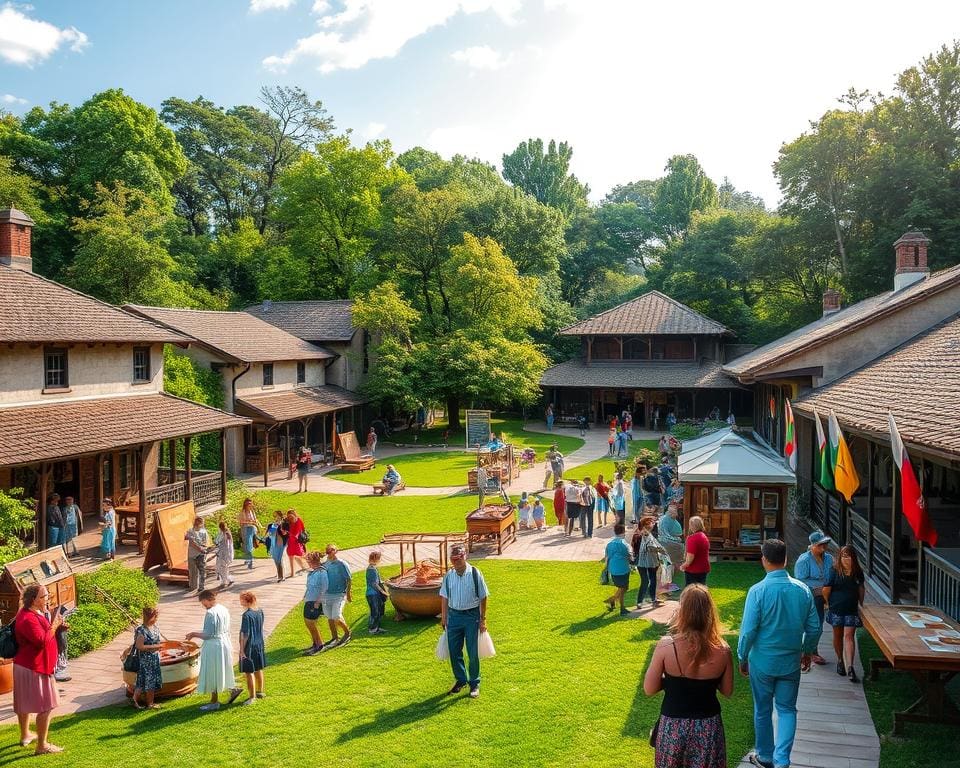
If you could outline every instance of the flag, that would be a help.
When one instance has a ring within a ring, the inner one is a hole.
[[[833,482],[832,471],[827,444],[826,437],[823,431],[822,424],[815,407],[814,410],[814,417],[816,429],[818,452],[819,484],[826,490],[833,490],[834,486]]]
[[[888,412],[888,419],[893,457],[900,472],[901,480],[900,486],[901,490],[902,512],[907,519],[918,541],[922,541],[933,547],[937,545],[938,535],[928,516],[923,495],[919,485],[907,452],[900,437],[893,415]]]
[[[770,418],[775,420],[776,416],[776,402],[775,398],[771,395],[769,402],[769,408]]]
[[[850,503],[860,484],[859,476],[855,468],[853,460],[835,415],[831,409],[829,420],[829,429],[831,456],[833,457],[833,472],[835,489]]]
[[[784,450],[784,454],[788,460],[788,464],[791,470],[796,471],[797,465],[797,442],[795,425],[793,413],[789,399],[785,399],[785,413],[786,429]]]

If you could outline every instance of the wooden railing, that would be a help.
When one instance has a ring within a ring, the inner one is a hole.
[[[222,489],[221,474],[218,470],[192,476],[192,496],[196,508],[199,509],[209,505],[220,504]]]
[[[830,494],[827,499],[827,511],[826,530],[827,534],[833,538],[835,542],[842,543],[845,531],[843,503],[837,496]]]
[[[875,527],[873,531],[869,574],[876,582],[882,586],[886,594],[890,595],[892,584],[892,543],[890,537]]]
[[[219,504],[221,499],[221,473],[217,471],[207,471],[193,475],[191,484],[192,498],[197,509],[214,504]],[[186,500],[186,483],[183,478],[175,482],[163,484],[146,491],[146,501],[148,505],[179,503]],[[169,477],[169,470],[161,469],[165,474]],[[178,474],[182,476],[182,471],[178,470]]]
[[[813,494],[811,506],[811,513],[813,520],[818,527],[822,530],[826,529],[827,511],[827,492],[818,484],[814,482],[813,489]]]
[[[865,573],[870,573],[871,558],[872,553],[869,550],[869,524],[867,520],[852,511],[848,516],[848,541],[854,548],[857,554],[859,561],[861,567]]]
[[[922,547],[920,555],[920,570],[919,601],[921,605],[927,605],[938,608],[948,614],[955,620],[960,621],[960,568],[927,547]]]

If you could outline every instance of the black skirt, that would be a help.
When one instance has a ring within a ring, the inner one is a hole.
[[[263,646],[257,645],[245,650],[244,658],[240,660],[240,671],[243,673],[252,673],[266,668],[266,660]]]

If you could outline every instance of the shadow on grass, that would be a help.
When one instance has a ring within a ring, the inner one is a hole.
[[[342,733],[336,738],[336,743],[342,744],[360,738],[375,734],[382,734],[400,726],[418,722],[427,719],[436,715],[445,709],[456,704],[462,699],[464,695],[449,695],[445,692],[420,701],[411,702],[394,710],[381,710],[368,721],[361,723]]]
[[[660,697],[648,697],[643,690],[643,676],[640,676],[630,708],[621,731],[621,736],[640,739],[647,739],[654,724],[660,707]],[[648,642],[661,636],[662,632],[651,626],[636,635],[631,642]],[[647,648],[645,662],[643,666],[644,671],[648,667],[657,642],[650,642]]]

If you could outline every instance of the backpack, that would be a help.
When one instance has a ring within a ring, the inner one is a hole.
[[[18,651],[18,646],[15,634],[15,621],[12,621],[7,624],[0,627],[0,658],[11,659],[15,657]]]

